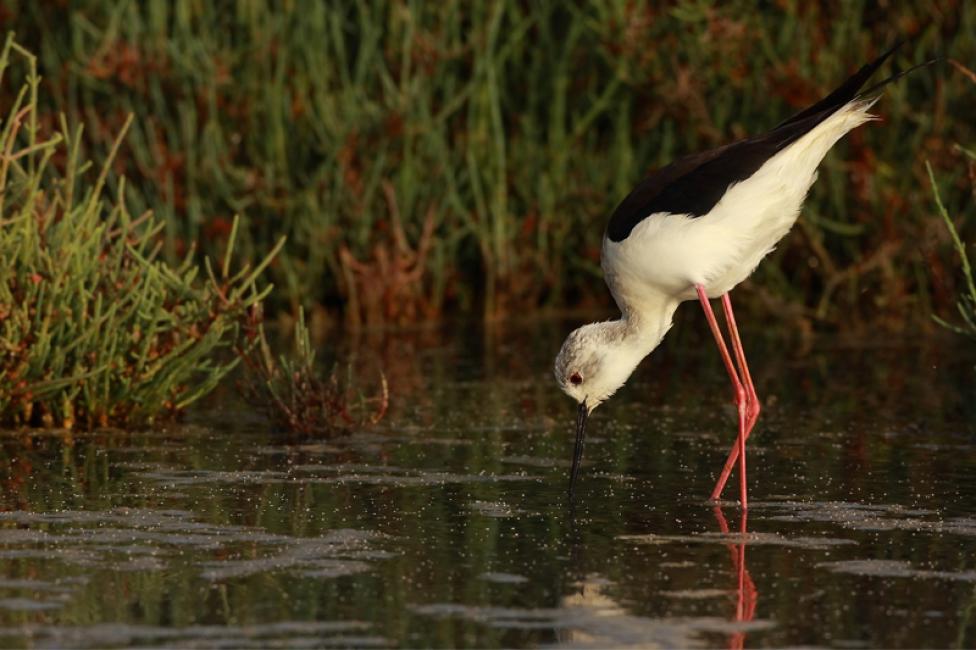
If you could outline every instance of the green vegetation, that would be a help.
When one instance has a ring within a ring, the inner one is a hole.
[[[892,64],[899,68],[942,54],[966,61],[976,59],[976,4],[949,0],[936,11],[923,4],[886,7],[882,17],[872,2],[775,3],[758,12],[753,2],[636,3],[605,0],[562,2],[380,0],[368,3],[170,1],[41,3],[7,0],[1,5],[19,36],[38,50],[50,97],[41,124],[62,110],[91,126],[88,142],[96,159],[106,156],[113,137],[129,113],[139,116],[107,180],[115,188],[117,171],[127,174],[136,211],[152,207],[167,223],[163,255],[178,260],[194,243],[220,256],[235,213],[243,213],[240,250],[252,256],[284,234],[289,241],[271,275],[280,290],[270,307],[325,309],[357,321],[404,322],[456,311],[496,316],[531,308],[607,304],[598,269],[600,236],[609,212],[641,175],[677,156],[770,127],[824,93],[898,36],[916,36]],[[930,159],[939,173],[959,167],[959,156],[943,143],[976,141],[970,114],[974,90],[959,76],[933,67],[916,73],[888,89],[878,109],[885,122],[859,130],[825,164],[797,231],[779,247],[738,304],[761,304],[810,324],[919,320],[952,304],[953,289],[929,286],[942,251],[917,247],[931,238],[925,173],[921,160]]]
[[[178,412],[208,392],[237,363],[228,354],[225,362],[218,353],[236,343],[239,331],[270,289],[258,290],[254,283],[272,258],[231,275],[233,231],[218,275],[206,264],[207,278],[202,280],[189,255],[176,267],[159,260],[163,227],[148,211],[135,218],[128,210],[124,179],[119,175],[113,193],[106,192],[106,180],[131,119],[126,118],[97,177],[81,152],[82,130],[61,119],[56,131],[43,124],[38,111],[39,80],[34,57],[8,37],[0,55],[0,81],[12,70],[11,64],[19,58],[29,73],[0,127],[0,371],[0,426],[38,425],[68,428],[140,425],[152,421],[157,415]]]
[[[955,325],[935,316],[937,322],[954,331],[976,338],[976,277],[969,258],[966,245],[961,239],[958,230],[944,205],[930,165],[926,163],[936,207],[945,224],[959,258],[964,282],[964,287],[956,304],[957,309],[963,320],[963,325]],[[973,192],[976,197],[976,153],[961,147],[959,148],[969,159],[970,176],[973,182]]]
[[[36,65],[6,69],[3,87],[2,234],[3,422],[65,425],[139,422],[183,407],[209,390],[234,364],[212,354],[236,344],[242,325],[258,340],[256,276],[264,267],[278,288],[267,307],[294,315],[331,313],[359,323],[402,323],[461,312],[496,317],[537,308],[594,307],[609,303],[598,268],[602,226],[615,204],[645,172],[680,155],[770,127],[831,89],[848,73],[899,36],[914,36],[892,64],[896,69],[942,54],[964,61],[976,59],[976,4],[949,2],[934,15],[925,7],[893,7],[882,22],[868,3],[783,3],[759,13],[750,2],[631,3],[608,0],[550,3],[378,0],[373,4],[169,1],[33,3],[0,0],[0,16],[38,56]],[[972,318],[973,282],[959,288],[944,254],[970,234],[933,232],[924,159],[954,188],[964,187],[964,153],[944,143],[976,141],[970,112],[974,90],[963,75],[930,67],[890,87],[878,109],[885,123],[858,130],[825,163],[799,226],[744,288],[739,304],[780,312],[784,326],[923,321],[959,302],[964,321]],[[312,383],[311,349],[301,349],[288,367],[260,339],[245,355],[259,373],[253,381],[287,423],[304,411],[327,412],[329,382]],[[231,256],[257,260],[285,236],[288,240],[275,262],[231,274]],[[223,262],[219,273],[202,273],[190,258],[197,250]],[[943,192],[942,215],[960,214],[963,192]]]
[[[316,365],[316,353],[311,344],[310,333],[305,323],[304,312],[301,308],[293,332],[294,352],[290,355],[281,355],[276,361],[262,325],[256,331],[256,345],[239,350],[239,354],[245,360],[247,372],[243,381],[243,392],[253,403],[262,406],[277,427],[287,432],[302,435],[323,435],[376,423],[385,415],[388,405],[388,388],[385,376],[380,372],[380,385],[375,396],[367,397],[360,390],[351,366],[341,379],[336,367],[325,381],[319,378],[320,369]]]
[[[962,318],[962,325],[951,324],[937,316],[933,318],[948,329],[976,338],[976,280],[966,247],[953,220],[945,206],[930,164],[927,160],[926,167],[937,210],[944,223],[960,262],[960,269],[963,280],[963,287],[957,291],[956,308]],[[971,196],[976,197],[976,153],[969,149],[957,145],[956,149],[965,157]],[[962,76],[976,85],[976,73],[956,60],[949,60],[953,67],[960,72]]]

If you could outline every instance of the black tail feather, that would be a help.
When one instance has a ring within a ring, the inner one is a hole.
[[[836,89],[828,95],[816,103],[779,124],[777,128],[803,119],[809,116],[819,113],[831,114],[859,95],[860,89],[885,61],[900,47],[904,44],[905,39],[899,39],[892,46],[873,61],[863,66]],[[881,84],[888,82],[895,79],[889,79]]]
[[[920,68],[926,67],[942,61],[942,58],[936,58],[917,64],[903,71],[898,72],[887,78],[858,93],[858,96],[865,96],[870,94],[899,79]]]

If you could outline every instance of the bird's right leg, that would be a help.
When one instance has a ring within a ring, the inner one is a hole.
[[[744,451],[745,444],[757,420],[761,410],[761,405],[752,380],[732,308],[730,296],[727,292],[722,297],[723,310],[729,332],[739,371],[742,375],[742,382],[746,391],[746,399],[744,405],[744,414],[740,412],[740,417],[744,416],[745,421],[743,426],[744,436],[740,436],[732,447],[712,495],[712,499],[717,499],[721,494],[734,466],[736,461]],[[740,491],[745,494],[744,481]]]
[[[733,468],[741,453],[745,453],[745,442],[749,437],[762,409],[749,368],[749,364],[746,360],[746,355],[732,309],[732,298],[726,292],[722,297],[722,309],[725,314],[725,324],[729,331],[729,336],[732,340],[732,348],[735,353],[736,362],[743,377],[742,383],[746,390],[745,411],[745,423],[740,425],[745,434],[735,441],[712,493],[712,499],[718,499],[725,487]],[[742,406],[737,399],[735,404],[740,407],[739,417],[743,417]],[[742,479],[740,489],[745,496],[745,481]]]
[[[742,374],[742,382],[746,392],[746,398],[744,404],[737,403],[741,410],[744,405],[744,414],[740,412],[740,417],[744,416],[745,422],[742,426],[744,435],[740,437],[732,447],[714,490],[712,498],[716,500],[723,490],[736,461],[744,450],[745,444],[758,418],[761,408],[758,396],[753,383],[732,308],[730,296],[727,292],[722,297],[723,310],[739,372]],[[744,495],[745,489],[744,484],[741,489]],[[740,460],[740,465],[745,465]]]
[[[696,285],[696,289],[701,304],[732,384],[739,423],[739,430],[736,442],[735,455],[731,460],[732,465],[737,457],[740,463],[741,473],[740,481],[742,508],[747,508],[745,481],[745,457],[744,450],[746,435],[748,393],[739,376],[713,312],[703,285]],[[728,461],[710,498],[716,501],[720,496],[731,470],[731,466]]]

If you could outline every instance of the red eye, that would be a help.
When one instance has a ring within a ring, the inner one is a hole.
[[[570,382],[574,385],[579,385],[582,383],[583,379],[579,372],[575,372],[569,378]]]

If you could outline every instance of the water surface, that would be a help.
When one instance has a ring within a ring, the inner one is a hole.
[[[573,405],[553,387],[549,365],[569,324],[540,323],[490,332],[418,331],[362,343],[385,363],[394,397],[390,415],[379,427],[328,440],[289,440],[267,424],[260,413],[224,393],[195,411],[184,425],[129,435],[4,432],[0,438],[0,646],[324,647],[667,646],[971,647],[976,644],[976,355],[961,338],[929,342],[832,344],[826,338],[804,354],[777,340],[746,340],[765,410],[749,445],[751,508],[745,522],[734,500],[735,475],[719,508],[705,500],[734,435],[730,397],[717,356],[699,328],[671,337],[625,389],[593,415],[576,509],[567,508],[565,493],[572,441]]]

